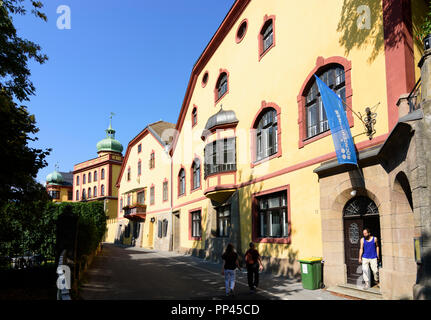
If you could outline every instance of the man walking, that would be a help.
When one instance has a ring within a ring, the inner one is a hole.
[[[257,285],[258,287],[259,281],[259,271],[263,271],[263,267],[260,255],[258,251],[256,250],[253,242],[250,242],[249,247],[251,248],[246,251],[245,258],[247,269],[247,273],[248,283],[251,293],[255,292]]]
[[[362,231],[364,236],[360,241],[359,263],[362,263],[363,276],[365,283],[364,289],[370,289],[370,266],[373,273],[374,279],[378,286],[379,285],[378,264],[380,249],[378,244],[378,240],[375,236],[371,236],[370,229],[366,228]]]

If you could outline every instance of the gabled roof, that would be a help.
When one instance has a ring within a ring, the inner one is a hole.
[[[202,53],[193,67],[179,116],[176,125],[177,134],[174,137],[171,148],[170,153],[172,155],[175,149],[178,140],[179,134],[182,128],[189,104],[197,81],[197,77],[225,38],[236,22],[251,0],[236,0],[221,24]]]
[[[156,140],[160,144],[163,149],[169,149],[174,136],[175,130],[175,124],[163,121],[159,121],[148,125],[136,136],[129,142],[121,168],[120,173],[116,182],[116,186],[119,187],[120,182],[125,169],[130,152],[131,148],[139,142],[143,138],[150,133]]]

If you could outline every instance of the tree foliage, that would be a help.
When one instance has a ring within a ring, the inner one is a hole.
[[[57,239],[57,222],[62,215],[67,211],[77,218],[78,224],[77,233],[77,256],[78,260],[87,255],[95,251],[99,244],[103,239],[106,229],[106,214],[104,210],[103,202],[69,203],[54,203],[42,200],[33,202],[31,206],[27,203],[24,205],[20,203],[10,203],[2,207],[0,214],[0,225],[5,226],[0,235],[0,256],[7,256],[21,255],[28,251],[44,254],[44,256],[54,258],[56,254],[56,243],[63,243],[62,239]],[[64,237],[67,233],[60,233],[59,236]]]
[[[21,201],[25,198],[30,198],[25,194],[31,191],[38,184],[34,181],[39,170],[47,165],[45,158],[50,153],[50,149],[43,150],[29,147],[29,142],[38,140],[35,135],[39,130],[36,125],[35,116],[30,114],[25,106],[19,105],[15,102],[28,101],[30,96],[35,94],[35,88],[30,79],[31,73],[27,62],[32,59],[41,64],[48,59],[41,51],[40,46],[31,41],[19,37],[13,22],[13,14],[25,15],[27,12],[25,4],[30,4],[32,13],[46,22],[46,15],[39,10],[43,7],[41,1],[25,0],[2,0],[0,4],[0,140],[0,152],[3,164],[0,168],[0,207],[10,201]]]

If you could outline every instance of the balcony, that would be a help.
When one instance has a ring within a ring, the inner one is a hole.
[[[131,205],[123,207],[124,213],[124,217],[130,220],[145,220],[146,214],[146,207],[148,207],[144,204],[138,203],[136,203]]]

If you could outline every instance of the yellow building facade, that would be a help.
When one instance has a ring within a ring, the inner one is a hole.
[[[158,248],[188,253],[218,261],[227,244],[232,242],[239,253],[245,253],[250,242],[254,243],[263,257],[265,268],[280,274],[292,276],[299,274],[298,258],[321,257],[328,261],[328,285],[350,282],[349,266],[346,267],[342,211],[356,200],[352,185],[339,190],[337,183],[343,184],[346,176],[337,176],[338,172],[331,172],[332,180],[321,174],[326,163],[335,160],[334,144],[313,75],[318,75],[343,101],[356,148],[363,167],[370,166],[365,161],[371,152],[382,146],[399,119],[397,102],[400,96],[411,91],[420,75],[416,68],[423,51],[415,40],[414,26],[422,17],[424,3],[420,1],[369,1],[359,8],[352,2],[340,0],[331,1],[309,0],[303,2],[238,0],[234,4],[194,66],[173,135],[171,127],[162,128],[156,135],[151,133],[151,124],[129,143],[118,182],[120,200],[118,212],[120,242],[156,249],[155,238],[168,238]],[[377,114],[376,123],[367,136],[362,118],[368,106]],[[388,178],[381,169],[371,168],[364,170],[367,180],[376,175],[385,182]],[[384,204],[365,187],[357,191],[370,203]],[[147,162],[152,152],[163,162],[150,171]],[[408,266],[402,275],[412,275],[411,251],[405,258]],[[167,180],[170,200],[164,203],[162,182]],[[385,229],[380,215],[380,225],[373,230],[378,235],[394,231]],[[384,253],[390,259],[396,256],[388,239]],[[339,201],[340,210],[335,213],[328,209],[328,202]],[[155,205],[149,205],[149,191],[154,186]],[[395,267],[388,264],[387,274],[395,275]],[[385,286],[385,297],[391,296],[390,288]],[[162,136],[173,137],[173,141],[165,140],[159,141]],[[126,227],[132,221],[141,227]],[[401,289],[394,296],[399,296],[408,289]],[[138,174],[139,160],[143,165]]]
[[[100,141],[97,146],[98,157],[75,165],[73,172],[73,201],[103,201],[107,219],[107,229],[104,241],[114,243],[117,228],[118,198],[118,190],[115,184],[118,178],[123,160],[122,152],[124,148],[119,141],[115,140],[115,132],[110,124],[106,132],[106,138]]]
[[[56,170],[46,176],[46,187],[47,191],[53,202],[73,202],[73,173],[69,172],[59,172]]]
[[[118,243],[162,250],[171,250],[171,230],[166,229],[171,223],[172,203],[171,192],[171,159],[169,155],[169,146],[172,141],[175,124],[160,121],[149,125],[128,144],[123,165],[116,184],[119,190],[118,213],[118,231],[115,239]]]

